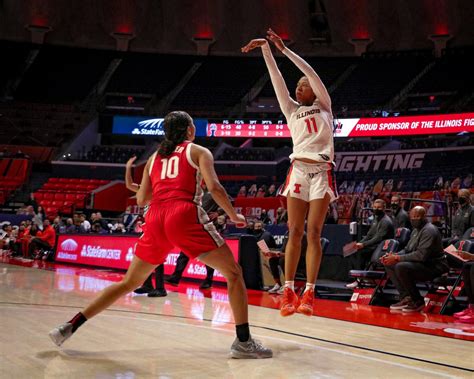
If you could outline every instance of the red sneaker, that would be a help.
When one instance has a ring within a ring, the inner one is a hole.
[[[463,317],[469,315],[469,314],[471,311],[471,309],[470,308],[466,308],[466,309],[460,312],[455,313],[454,312],[453,317],[458,318]]]
[[[281,316],[286,317],[294,314],[299,305],[299,301],[298,297],[295,292],[291,289],[287,287],[286,286],[283,293],[283,297],[281,301],[280,314]]]
[[[456,320],[463,323],[474,324],[474,312],[471,311],[465,316],[459,318]]]
[[[313,316],[313,312],[314,290],[310,289],[308,289],[308,290],[304,292],[302,300],[300,305],[297,309],[297,312],[307,316]]]

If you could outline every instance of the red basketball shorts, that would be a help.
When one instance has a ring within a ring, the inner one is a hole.
[[[169,253],[174,247],[182,251],[191,258],[196,258],[203,254],[214,250],[226,243],[220,235],[202,207],[189,202],[173,202],[171,206],[155,205],[151,205],[145,217],[145,222],[143,225],[144,232],[136,245],[135,255],[146,262],[158,265],[164,262]]]

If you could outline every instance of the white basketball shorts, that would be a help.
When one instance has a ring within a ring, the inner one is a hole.
[[[289,196],[303,200],[307,202],[318,199],[323,199],[327,192],[330,196],[330,203],[338,198],[335,178],[333,170],[333,165],[327,163],[315,164],[306,163],[298,160],[294,160],[289,168],[286,180],[279,192],[280,195],[288,197]]]

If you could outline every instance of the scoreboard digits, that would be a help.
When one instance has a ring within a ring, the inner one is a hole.
[[[255,120],[257,119],[249,120],[238,119],[236,120],[223,119],[219,120],[209,120],[207,127],[207,137],[268,137],[272,138],[276,137],[281,138],[289,138],[290,134],[286,123],[282,120]]]

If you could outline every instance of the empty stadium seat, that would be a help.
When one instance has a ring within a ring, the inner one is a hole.
[[[65,200],[65,194],[60,192],[54,194],[54,199],[60,201]]]
[[[397,228],[395,232],[395,236],[394,239],[398,241],[399,245],[398,250],[401,250],[405,248],[408,243],[410,239],[411,233],[410,229],[406,228]]]
[[[65,200],[68,201],[73,202],[77,199],[76,198],[77,195],[73,193],[66,193],[65,196]]]
[[[46,200],[53,200],[54,198],[54,193],[52,192],[45,192],[43,198]]]

